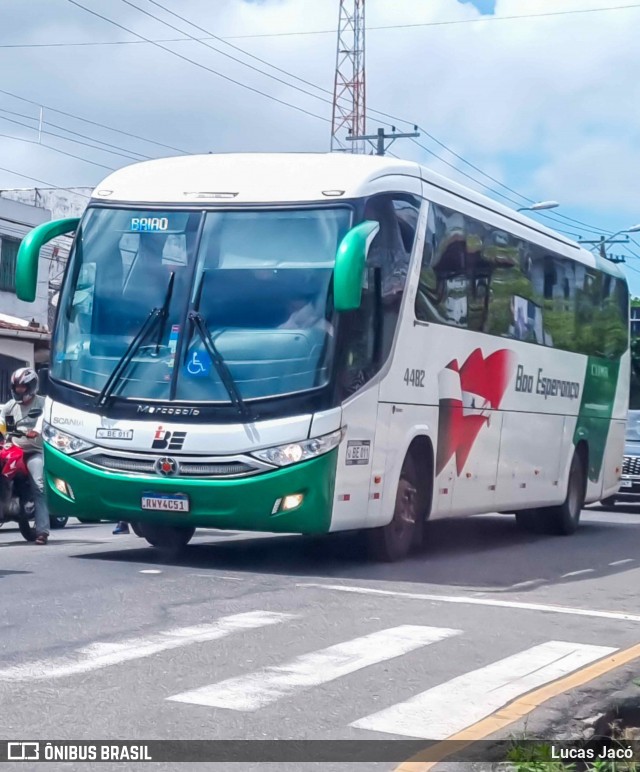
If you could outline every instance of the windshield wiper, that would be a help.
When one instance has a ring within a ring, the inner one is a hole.
[[[197,332],[215,367],[217,372],[233,403],[242,417],[251,421],[251,416],[247,406],[240,394],[232,375],[223,358],[216,346],[204,319],[198,310],[189,312],[189,320]]]
[[[211,359],[221,380],[227,391],[232,402],[237,409],[241,417],[251,421],[251,414],[246,404],[240,394],[234,379],[222,356],[216,346],[212,335],[199,311],[206,269],[200,275],[194,299],[193,308],[187,316],[192,327],[187,340],[191,339],[191,331],[195,328]],[[187,344],[187,350],[185,354],[185,362],[189,352]]]
[[[96,406],[103,407],[111,396],[124,371],[129,364],[144,341],[161,319],[165,323],[167,316],[172,293],[175,275],[173,271],[170,276],[166,294],[162,306],[153,308],[112,371],[102,390],[96,399]],[[164,329],[164,323],[160,330],[160,335],[156,342],[156,356]]]
[[[164,333],[168,316],[169,308],[173,292],[175,276],[175,272],[171,271],[170,275],[169,282],[162,308],[160,312],[160,323],[155,345],[155,356],[158,356],[161,343]]]

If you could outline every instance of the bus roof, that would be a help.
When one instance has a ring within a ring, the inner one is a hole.
[[[384,176],[401,175],[422,179],[426,184],[442,189],[491,211],[568,247],[573,258],[626,280],[625,275],[615,264],[596,256],[582,247],[579,243],[484,195],[451,180],[415,162],[395,158],[335,152],[331,153],[234,153],[189,155],[150,160],[129,165],[116,171],[104,179],[93,191],[92,201],[155,205],[251,204],[337,201],[370,195],[372,183]]]

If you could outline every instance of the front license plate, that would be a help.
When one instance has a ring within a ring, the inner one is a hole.
[[[625,488],[632,488],[634,483],[630,480],[622,480],[621,483],[620,487]]]
[[[99,428],[96,431],[96,439],[133,440],[133,430]]]
[[[142,497],[141,507],[145,510],[163,511],[174,512],[189,512],[189,500],[186,494],[181,494],[145,493]]]

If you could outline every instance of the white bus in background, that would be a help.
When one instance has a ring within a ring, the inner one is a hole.
[[[185,546],[197,527],[302,534],[363,530],[375,558],[396,561],[429,537],[428,520],[496,511],[513,514],[527,528],[568,535],[576,529],[583,504],[615,494],[620,477],[629,386],[628,288],[620,270],[564,237],[495,202],[409,161],[343,154],[234,154],[171,158],[135,164],[115,172],[97,186],[82,218],[43,224],[23,241],[18,259],[17,286],[20,299],[34,299],[39,248],[57,234],[76,231],[63,285],[53,338],[44,428],[47,488],[51,511],[85,520],[135,520],[151,545],[171,550]]]

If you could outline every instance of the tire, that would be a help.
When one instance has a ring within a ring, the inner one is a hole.
[[[50,516],[50,525],[51,529],[61,529],[65,527],[68,521],[68,517],[56,516]]]
[[[413,456],[409,453],[406,457],[401,472],[396,497],[393,518],[387,525],[366,531],[368,553],[373,560],[381,562],[394,562],[405,558],[421,539],[424,516],[421,506],[423,487],[419,479]]]
[[[196,529],[193,527],[183,527],[151,523],[139,523],[138,525],[143,536],[149,544],[167,555],[177,555],[184,549],[194,535]]]
[[[143,538],[144,535],[139,524],[135,521],[131,521],[129,524],[131,529],[137,537]]]
[[[615,507],[616,501],[617,501],[616,496],[611,496],[602,500],[600,503],[603,507],[612,509]]]
[[[32,527],[30,521],[27,517],[20,517],[18,521],[18,526],[21,534],[26,541],[31,542],[35,542],[36,538],[36,532],[35,527]]]
[[[570,469],[566,496],[564,501],[560,506],[531,510],[527,510],[516,513],[516,520],[519,526],[536,533],[560,535],[572,535],[577,529],[585,502],[587,479],[585,463],[578,452],[574,451]]]

